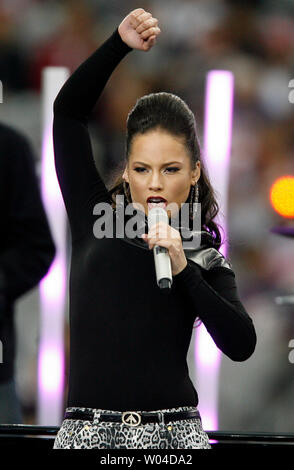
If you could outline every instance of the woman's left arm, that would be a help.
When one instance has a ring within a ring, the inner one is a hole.
[[[255,349],[256,343],[256,332],[252,321],[246,310],[240,300],[233,270],[223,267],[217,267],[205,272],[195,263],[188,259],[187,266],[178,274],[173,277],[174,287],[178,286],[187,297],[196,319],[197,315],[203,323],[219,349],[231,359],[235,361],[244,361],[252,355]]]

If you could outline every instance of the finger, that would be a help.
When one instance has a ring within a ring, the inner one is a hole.
[[[178,256],[178,255],[183,249],[181,245],[181,243],[171,241],[170,239],[161,239],[160,237],[160,239],[153,241],[149,242],[148,244],[150,249],[154,248],[155,245],[160,246],[166,247],[171,255]]]
[[[143,39],[143,48],[144,52],[146,52],[148,51],[155,45],[156,41],[156,36],[151,37],[146,40]]]
[[[169,230],[170,231],[175,230],[169,224],[163,221],[159,221],[153,225],[152,226],[149,231],[149,233],[153,232],[153,231],[157,232],[156,231],[161,229],[165,230]]]
[[[171,243],[169,239],[161,237],[157,237],[149,239],[148,238],[147,244],[148,242],[149,247],[152,248],[156,245],[160,245],[160,240],[162,243],[162,241]]]
[[[148,232],[147,237],[150,238],[154,237],[159,235],[163,237],[165,236],[167,237],[170,232],[169,227],[167,226],[160,226],[162,227],[156,226],[158,227],[152,227],[152,229]]]
[[[136,28],[141,24],[141,21],[139,20],[139,16],[145,13],[145,10],[141,8],[137,8],[139,9],[136,9],[130,13],[130,22],[133,27]]]
[[[158,230],[153,234],[151,234],[150,238],[156,237],[165,238],[165,239],[170,238],[174,238],[171,235],[170,231],[167,229],[163,228]]]
[[[148,40],[149,47],[151,47],[155,44],[156,40],[156,36],[151,36]]]
[[[138,21],[141,23],[142,23],[147,20],[147,19],[152,18],[152,14],[148,12],[144,11],[143,13],[138,16],[137,17]]]
[[[149,18],[141,23],[136,29],[137,33],[141,33],[145,30],[149,28],[154,26],[154,27],[158,25],[158,20],[155,18]]]
[[[178,248],[181,244],[181,242],[180,241],[176,239],[172,239],[163,235],[163,237],[160,233],[160,235],[153,237],[147,238],[147,237],[144,239],[147,244],[148,242],[148,245],[152,245],[153,246],[159,242],[160,241],[168,242],[169,244],[174,246]]]
[[[155,229],[156,231],[160,233],[164,233],[167,231],[172,238],[177,238],[181,239],[180,232],[165,222],[161,221],[153,227],[152,228],[151,230]]]
[[[171,249],[172,245],[171,241],[169,240],[164,239],[160,239],[153,242],[152,240],[149,244],[149,248],[150,250],[154,248],[155,245],[165,247],[168,249]]]
[[[147,45],[147,49],[146,47],[147,52],[151,47],[153,47],[156,42],[156,36],[152,36],[148,38],[145,42]]]
[[[138,8],[136,9],[131,12],[131,16],[132,15],[135,17],[137,17],[141,15],[141,14],[145,12],[146,11],[142,8]]]
[[[153,241],[157,239],[166,239],[164,240],[170,239],[172,238],[169,231],[165,229],[160,229],[162,230],[158,230],[147,235],[146,239],[149,241],[153,240]]]
[[[145,30],[140,34],[140,36],[143,40],[147,40],[149,37],[150,36],[155,36],[159,35],[161,31],[159,27],[155,26],[157,27],[152,27]]]
[[[144,13],[136,17],[136,23],[137,21],[136,28],[143,24],[146,21],[151,18],[152,18],[152,15],[149,13],[144,12]]]
[[[165,222],[161,220],[153,224],[150,230],[152,230],[156,229],[160,227],[170,227],[168,226],[170,225]]]

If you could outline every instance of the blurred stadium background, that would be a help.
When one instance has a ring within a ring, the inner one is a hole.
[[[275,302],[276,296],[292,295],[294,291],[294,238],[273,234],[270,229],[277,226],[294,227],[294,193],[289,190],[282,197],[293,211],[284,216],[275,209],[270,195],[272,186],[281,176],[294,176],[294,102],[291,98],[291,81],[294,77],[294,2],[290,0],[230,1],[226,0],[159,0],[155,1],[71,0],[0,0],[0,76],[3,86],[3,102],[0,107],[0,120],[22,131],[30,140],[34,148],[36,168],[40,175],[41,141],[41,71],[44,66],[54,65],[68,67],[71,72],[106,39],[131,10],[142,7],[159,19],[162,33],[152,54],[132,54],[113,74],[95,110],[91,124],[91,133],[96,164],[106,181],[123,156],[126,116],[138,97],[151,92],[170,91],[182,97],[195,113],[200,141],[203,142],[204,89],[206,73],[211,69],[224,69],[232,71],[235,78],[234,115],[229,194],[229,256],[235,272],[241,298],[256,327],[258,340],[255,354],[246,363],[234,363],[223,355],[220,372],[219,407],[219,430],[293,432],[294,412],[294,365],[291,361],[290,341],[294,338],[294,305],[280,305]],[[37,287],[16,302],[17,345],[17,385],[26,424],[36,424],[37,362],[39,327],[39,296]],[[65,314],[65,343],[68,352],[68,310]]]

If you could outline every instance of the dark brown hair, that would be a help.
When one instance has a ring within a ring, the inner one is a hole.
[[[199,197],[198,202],[201,203],[201,229],[211,234],[212,244],[217,250],[223,244],[218,224],[213,221],[219,211],[219,206],[201,158],[201,152],[196,130],[195,116],[186,103],[179,97],[171,93],[163,92],[159,92],[146,95],[138,99],[135,105],[128,114],[127,121],[127,129],[125,147],[125,160],[122,166],[124,168],[129,159],[132,141],[136,135],[146,133],[151,130],[160,129],[167,131],[172,135],[184,138],[185,144],[191,159],[191,169],[196,168],[196,163],[199,159],[201,163],[201,168],[200,177],[198,181]],[[115,207],[115,197],[119,194],[124,194],[122,173],[123,171],[120,167],[112,177],[113,182],[109,191],[110,196],[113,202],[113,207]],[[190,197],[190,192],[186,201],[188,204]]]

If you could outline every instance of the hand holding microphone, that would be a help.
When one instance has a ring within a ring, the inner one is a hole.
[[[149,249],[153,249],[154,255],[157,280],[159,287],[162,285],[170,289],[172,282],[172,277],[180,273],[187,266],[187,260],[184,252],[180,233],[175,229],[169,225],[167,212],[162,207],[153,207],[148,214],[148,226],[149,230],[148,235],[144,234],[141,237],[149,244]],[[162,281],[162,279],[167,279],[167,281]],[[160,249],[157,247],[163,247]]]

